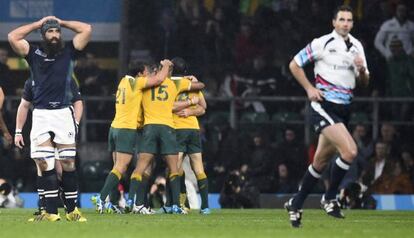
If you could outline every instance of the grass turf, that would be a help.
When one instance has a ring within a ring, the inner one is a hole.
[[[91,210],[82,210],[89,222],[83,223],[68,222],[64,219],[58,222],[43,222],[31,223],[26,221],[34,210],[24,209],[2,209],[0,215],[0,237],[24,238],[35,237],[84,238],[98,238],[111,237],[115,238],[138,237],[177,237],[181,238],[188,237],[232,237],[243,238],[276,237],[280,238],[291,237],[299,238],[304,237],[330,238],[341,237],[362,237],[366,238],[373,237],[383,238],[390,237],[396,238],[413,237],[414,229],[414,212],[386,211],[364,211],[358,210],[346,211],[346,219],[340,220],[329,217],[321,210],[305,210],[302,229],[291,229],[287,214],[283,209],[232,210],[214,210],[211,215],[203,216],[194,211],[188,215],[155,215],[149,216],[128,214],[124,215],[106,214],[100,215]]]

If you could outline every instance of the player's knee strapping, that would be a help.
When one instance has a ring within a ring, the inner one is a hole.
[[[68,147],[66,148],[62,148],[58,149],[59,159],[62,160],[68,160],[75,159],[76,155],[76,147]]]
[[[41,160],[45,161],[46,165],[45,167],[40,166],[42,171],[49,171],[55,168],[55,149],[52,147],[38,147],[36,150],[31,153],[31,155],[32,159],[37,160]]]

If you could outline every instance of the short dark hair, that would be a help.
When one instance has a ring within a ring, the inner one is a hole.
[[[176,57],[171,60],[171,61],[173,64],[173,75],[178,76],[183,76],[187,74],[187,64],[185,60],[183,58],[179,57]]]
[[[352,14],[353,10],[352,7],[351,7],[348,5],[342,5],[338,7],[334,10],[333,15],[333,19],[335,20],[337,18],[338,12],[343,11],[347,12],[351,12]]]
[[[143,73],[145,69],[145,67],[148,67],[152,64],[148,61],[138,60],[134,60],[130,62],[128,68],[128,75],[136,77],[135,76],[139,73]]]

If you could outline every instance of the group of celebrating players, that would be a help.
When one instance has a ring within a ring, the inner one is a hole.
[[[205,86],[193,76],[186,76],[186,62],[181,58],[175,58],[171,60],[162,60],[159,66],[143,62],[135,62],[131,64],[129,74],[122,78],[118,86],[116,97],[116,113],[109,132],[109,149],[113,155],[114,167],[107,177],[99,196],[95,197],[96,209],[99,213],[114,211],[118,213],[127,212],[142,214],[153,214],[152,210],[144,204],[154,156],[158,154],[162,155],[168,167],[167,186],[167,201],[163,209],[166,213],[181,214],[186,212],[183,208],[183,202],[180,203],[180,192],[185,191],[184,174],[182,166],[184,155],[189,155],[192,168],[196,175],[202,200],[200,214],[209,214],[208,199],[208,184],[207,177],[204,171],[201,153],[200,129],[197,118],[205,113],[206,103],[200,90]],[[134,153],[137,153],[138,162],[130,178],[130,187],[124,211],[110,201],[105,201],[112,190],[117,188],[118,183],[131,161]]]

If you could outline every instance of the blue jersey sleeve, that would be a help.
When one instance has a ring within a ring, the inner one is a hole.
[[[73,41],[69,41],[71,42],[68,42],[68,48],[69,48],[71,53],[71,57],[72,59],[76,59],[79,58],[80,54],[81,56],[81,51],[80,51],[76,49],[75,48],[73,44]]]
[[[29,46],[29,50],[28,54],[24,57],[29,65],[31,65],[33,58],[34,53],[35,55],[35,51],[39,48],[31,44]]]
[[[73,103],[77,101],[82,100],[82,98],[81,94],[79,90],[79,88],[75,80],[72,80],[71,83],[71,91],[73,96],[72,100],[72,104]]]
[[[32,85],[33,81],[30,79],[29,79],[25,81],[23,94],[22,97],[24,99],[27,101],[31,102],[33,99],[33,93],[32,89],[33,87],[33,83]]]

